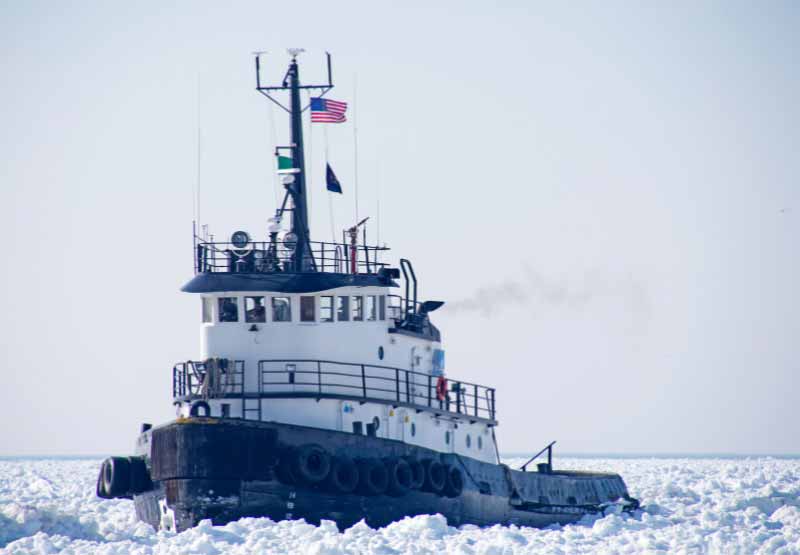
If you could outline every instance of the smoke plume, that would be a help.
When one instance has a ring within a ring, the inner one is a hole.
[[[578,278],[558,278],[545,275],[530,267],[525,267],[518,277],[482,287],[476,290],[471,296],[447,303],[444,308],[450,314],[473,312],[485,317],[491,317],[510,308],[523,305],[549,307],[562,307],[572,309],[581,309],[593,302],[603,299],[616,299],[620,304],[622,309],[632,314],[637,321],[649,320],[650,312],[649,295],[643,283],[630,276],[614,277],[596,272],[587,272]]]

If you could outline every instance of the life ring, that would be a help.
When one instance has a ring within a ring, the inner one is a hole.
[[[447,394],[447,379],[443,376],[439,376],[436,386],[436,396],[439,401],[445,401]]]

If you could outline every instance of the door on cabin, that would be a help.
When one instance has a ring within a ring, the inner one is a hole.
[[[401,441],[405,441],[406,435],[406,431],[408,415],[406,410],[396,410],[394,419],[396,431],[395,432],[395,439]]]
[[[445,451],[451,453],[455,452],[456,439],[457,433],[456,435],[457,429],[453,426],[448,426],[447,434],[449,434],[446,439],[446,447]]]

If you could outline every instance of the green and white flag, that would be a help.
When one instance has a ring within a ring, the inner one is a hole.
[[[296,174],[300,172],[299,168],[294,168],[294,163],[292,158],[287,157],[278,155],[278,165],[277,174]]]

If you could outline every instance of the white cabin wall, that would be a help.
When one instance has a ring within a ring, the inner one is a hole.
[[[245,361],[245,392],[259,392],[258,360],[319,360],[390,367],[432,375],[434,350],[442,348],[440,343],[399,333],[388,333],[394,324],[387,306],[386,320],[319,322],[319,296],[350,296],[389,295],[390,289],[378,287],[350,287],[306,294],[292,294],[261,292],[231,292],[202,295],[213,299],[213,322],[201,324],[201,359],[216,357]],[[375,435],[447,453],[451,452],[489,462],[496,462],[496,450],[490,430],[486,424],[450,417],[437,417],[431,412],[379,403],[322,399],[261,399],[261,420],[320,428],[353,433],[353,422],[360,421],[366,434],[366,425],[377,417],[381,423]],[[255,324],[258,329],[251,332],[252,323],[245,322],[244,296],[266,296],[267,322]],[[292,322],[272,322],[269,306],[271,296],[290,297],[292,304]],[[219,322],[217,298],[234,297],[238,298],[239,322]],[[236,399],[209,400],[212,417],[222,416],[222,403],[229,404],[229,417],[242,417],[242,402]],[[300,296],[315,296],[316,322],[300,322]],[[427,404],[427,390],[419,388],[417,401],[422,405]],[[298,384],[291,386],[298,392],[314,391],[314,386]],[[184,403],[179,409],[179,415],[188,417],[189,405]],[[298,364],[298,370],[315,368],[315,363]],[[285,391],[288,383],[274,387]],[[256,413],[251,411],[245,416],[252,419]],[[380,346],[384,352],[383,360],[379,356]],[[360,368],[353,367],[354,374],[358,371],[360,381]],[[297,382],[312,379],[311,374]],[[272,367],[283,371],[283,366]],[[450,442],[445,441],[449,432]]]
[[[304,359],[379,365],[430,373],[433,367],[433,350],[441,348],[440,343],[389,331],[394,322],[387,317],[385,321],[299,322],[300,296],[316,296],[317,316],[319,320],[319,296],[350,296],[385,295],[389,293],[388,288],[367,287],[362,288],[341,288],[309,294],[286,294],[263,292],[230,292],[204,296],[214,298],[214,322],[201,324],[201,359],[217,357],[244,360],[249,375],[257,372],[258,361],[264,359]],[[292,322],[271,322],[256,323],[257,331],[250,331],[253,324],[244,322],[244,296],[266,296],[269,304],[269,296],[286,296],[292,299]],[[237,296],[239,308],[239,322],[219,322],[216,298]],[[384,358],[379,357],[379,347],[383,347]],[[257,383],[248,381],[248,387],[255,387]]]

